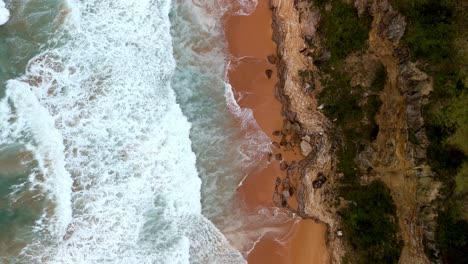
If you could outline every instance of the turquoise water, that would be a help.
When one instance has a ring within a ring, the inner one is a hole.
[[[0,254],[6,263],[245,263],[241,253],[228,244],[237,236],[236,229],[243,225],[235,192],[243,177],[259,163],[269,144],[267,137],[258,130],[250,112],[239,108],[225,79],[227,54],[220,19],[224,12],[248,13],[254,6],[250,0],[243,9],[243,1],[196,1],[198,6],[187,0],[152,0],[121,0],[51,1],[19,0],[6,2],[12,14],[10,21],[0,28]]]
[[[36,172],[36,165],[30,153],[25,153],[23,144],[0,144],[0,256],[4,256],[9,262],[14,262],[21,248],[32,241],[34,224],[40,217],[42,211],[46,206],[42,195],[36,190],[31,190],[31,185],[28,180],[28,176]],[[19,76],[23,74],[30,59],[41,51],[46,49],[49,44],[47,40],[59,26],[56,17],[63,5],[60,0],[48,1],[7,1],[8,7],[11,13],[11,17],[7,24],[0,27],[0,98],[4,98],[6,81]]]
[[[1,82],[0,91],[4,91],[4,81],[23,75],[26,65],[30,59],[42,50],[45,50],[50,43],[48,41],[55,31],[60,25],[60,11],[63,10],[63,3],[59,0],[45,0],[43,1],[26,0],[22,1],[6,1],[11,13],[11,17],[7,24],[0,27],[0,84]]]

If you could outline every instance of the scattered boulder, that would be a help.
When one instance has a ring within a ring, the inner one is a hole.
[[[281,180],[280,177],[277,177],[275,183],[276,186],[279,186],[281,184]]]
[[[271,159],[273,154],[272,153],[268,153],[267,156],[268,163],[269,162],[271,162]]]
[[[265,70],[265,73],[268,78],[269,79],[270,79],[273,73],[274,72],[270,69],[266,69],[268,70]]]
[[[312,184],[313,188],[316,189],[321,188],[323,184],[318,180],[314,180]]]
[[[319,174],[318,172],[317,179],[313,181],[312,185],[314,189],[317,189],[322,187],[324,185],[327,180],[327,178],[323,175],[324,174],[320,172]]]
[[[272,199],[274,204],[276,205],[280,204],[282,200],[282,196],[278,193],[276,191],[273,195]]]
[[[287,201],[285,196],[283,194],[281,197],[281,206],[283,207],[287,207]]]
[[[322,174],[324,173],[318,173],[317,178],[318,182],[319,180],[323,185],[327,180],[327,178]]]
[[[270,55],[267,57],[268,61],[272,64],[276,64],[278,60],[278,57],[276,55],[272,54],[273,55]]]
[[[286,177],[283,181],[282,185],[283,189],[284,190],[288,190],[292,187],[291,184],[289,177]]]
[[[289,166],[289,169],[292,170],[296,167],[297,164],[296,161],[293,160]]]
[[[290,197],[291,195],[289,191],[289,189],[287,190],[283,190],[282,195],[283,193],[283,197],[287,198],[286,199]]]
[[[282,160],[282,156],[281,153],[277,153],[276,155],[275,153],[275,159],[278,160]]]
[[[284,134],[280,131],[273,131],[272,134],[274,136],[280,136]]]
[[[280,148],[280,144],[276,142],[272,142],[272,143],[275,147],[279,149]]]
[[[284,129],[285,133],[288,133],[291,128],[292,125],[290,121],[286,119],[283,122],[283,131]]]
[[[286,136],[283,135],[281,139],[280,144],[282,146],[286,146],[287,144]]]
[[[280,169],[281,171],[285,171],[288,167],[288,165],[286,161],[282,161],[280,164]]]
[[[310,94],[314,91],[315,87],[313,83],[306,83],[304,87],[304,93],[309,94]]]

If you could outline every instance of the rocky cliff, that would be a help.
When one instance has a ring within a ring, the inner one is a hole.
[[[278,46],[280,81],[277,91],[278,99],[283,103],[283,114],[288,123],[295,126],[304,158],[299,164],[299,175],[297,179],[301,186],[300,191],[296,194],[300,203],[299,212],[303,217],[312,217],[327,223],[329,227],[328,238],[333,263],[341,263],[346,254],[346,260],[353,260],[350,239],[342,230],[343,226],[340,210],[353,203],[340,197],[339,187],[344,185],[340,179],[347,176],[339,166],[344,163],[337,149],[345,149],[350,139],[346,139],[347,124],[343,129],[333,129],[339,126],[341,120],[326,114],[326,104],[319,103],[320,94],[329,89],[328,83],[346,76],[344,84],[350,87],[350,96],[356,96],[356,106],[363,106],[374,96],[380,100],[375,113],[356,119],[356,127],[369,125],[372,134],[369,139],[361,140],[352,161],[355,166],[351,168],[358,176],[359,184],[365,186],[374,181],[382,181],[388,188],[396,208],[396,219],[392,220],[398,225],[397,238],[404,241],[398,263],[429,263],[423,242],[436,253],[435,236],[437,211],[434,202],[438,195],[441,183],[435,180],[433,172],[427,163],[426,151],[429,144],[425,129],[422,108],[432,90],[433,79],[419,69],[411,60],[409,47],[400,43],[407,25],[405,17],[392,7],[388,0],[322,1],[297,0],[293,1],[270,0],[273,17],[274,39]],[[342,3],[353,7],[357,16],[369,18],[369,29],[364,48],[354,49],[344,54],[337,65],[336,58],[340,51],[327,47],[328,41],[319,27],[328,13]],[[372,88],[380,72],[384,72],[381,89]],[[339,63],[340,70],[335,69]]]

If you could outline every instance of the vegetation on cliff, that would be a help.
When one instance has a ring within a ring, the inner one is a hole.
[[[351,205],[340,212],[344,223],[344,232],[350,237],[349,241],[354,250],[354,256],[347,256],[344,262],[355,263],[397,263],[399,259],[402,243],[397,236],[398,227],[395,220],[396,209],[389,191],[385,184],[379,181],[375,181],[370,184],[365,186],[360,186],[356,184],[348,187],[343,187],[341,191],[345,199],[351,201]]]
[[[360,50],[365,47],[371,22],[371,18],[367,13],[360,17],[358,17],[356,10],[351,4],[345,4],[338,0],[339,1],[331,1],[332,7],[330,11],[325,11],[323,6],[325,1],[321,2],[322,8],[322,13],[321,23],[319,29],[319,34],[326,35],[325,42],[325,46],[332,51],[331,63],[337,63],[348,55],[352,51]]]
[[[468,96],[466,91],[467,81],[467,53],[466,46],[468,21],[466,15],[466,2],[453,0],[394,0],[395,7],[406,16],[408,23],[407,31],[402,41],[409,46],[414,60],[421,64],[423,70],[434,78],[434,89],[424,110],[424,116],[426,127],[426,133],[430,141],[427,153],[429,163],[440,181],[444,182],[444,187],[442,191],[442,207],[439,213],[438,224],[438,230],[436,236],[442,259],[444,263],[468,263],[468,257],[466,250],[468,243],[468,217],[467,213],[468,185],[468,165],[467,161],[468,147]],[[433,254],[428,254],[433,258]]]
[[[339,147],[338,154],[338,169],[343,175],[338,195],[348,200],[348,205],[339,211],[342,220],[345,237],[352,248],[345,257],[344,263],[397,263],[403,246],[402,242],[398,235],[398,225],[396,219],[396,209],[388,188],[381,181],[375,181],[368,185],[361,185],[360,178],[362,174],[357,168],[356,157],[378,134],[379,128],[375,121],[375,117],[381,105],[379,93],[383,88],[386,73],[383,67],[379,69],[370,87],[364,87],[359,85],[351,86],[351,75],[345,70],[345,60],[351,53],[365,50],[369,31],[371,26],[371,19],[368,14],[358,17],[357,12],[353,5],[336,0],[330,1],[320,1],[316,4],[321,10],[321,20],[318,30],[324,46],[331,54],[330,60],[319,65],[320,69],[323,74],[322,84],[323,88],[318,97],[319,101],[325,105],[324,110],[327,117],[334,122],[334,135]],[[331,5],[331,9],[326,8],[327,3]]]

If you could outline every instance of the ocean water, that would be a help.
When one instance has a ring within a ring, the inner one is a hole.
[[[234,196],[236,188],[250,168],[257,166],[269,145],[267,137],[259,131],[249,109],[240,109],[235,102],[231,88],[225,81],[227,61],[220,19],[225,12],[248,14],[256,6],[254,1],[114,0],[5,0],[11,15],[10,19],[0,30],[0,262],[11,263],[246,263],[241,253],[232,246],[232,233],[243,224],[235,216],[239,208]]]

